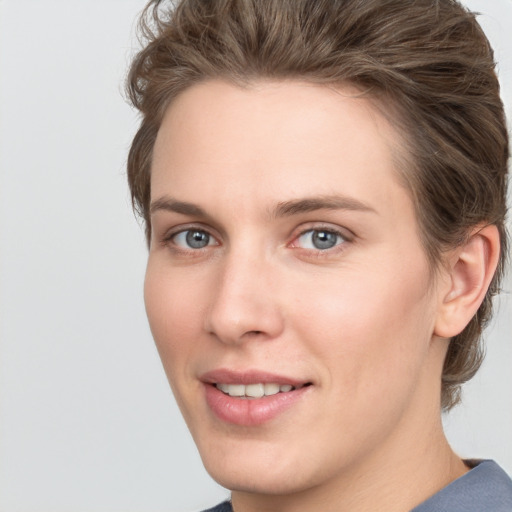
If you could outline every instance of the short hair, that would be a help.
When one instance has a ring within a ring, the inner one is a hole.
[[[294,79],[333,86],[354,85],[389,118],[402,138],[403,147],[398,148],[397,170],[414,203],[422,243],[433,269],[439,268],[444,251],[462,245],[475,227],[493,223],[499,229],[501,249],[498,267],[485,298],[478,311],[463,331],[451,339],[443,368],[441,404],[446,411],[460,401],[460,385],[475,375],[483,359],[481,334],[492,313],[492,296],[496,294],[503,274],[507,243],[505,226],[508,148],[508,137],[492,48],[473,14],[454,0],[287,0],[185,0],[168,4],[160,0],[152,0],[143,12],[139,23],[145,45],[132,62],[127,81],[127,90],[131,103],[141,112],[141,125],[134,138],[128,157],[128,177],[134,208],[144,219],[148,244],[151,228],[149,211],[151,162],[154,143],[166,108],[181,91],[201,82],[220,78],[243,87],[261,79],[280,80]]]

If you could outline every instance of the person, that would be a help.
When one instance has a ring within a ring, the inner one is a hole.
[[[454,0],[396,0],[184,0],[174,6],[152,0],[140,18],[146,44],[132,62],[128,80],[130,100],[141,113],[141,124],[128,155],[128,177],[134,206],[144,219],[149,251],[144,293],[149,324],[172,389],[208,473],[231,492],[231,500],[210,510],[220,512],[341,510],[362,511],[512,511],[512,481],[494,461],[462,460],[450,447],[442,430],[441,413],[459,402],[461,385],[473,376],[482,362],[481,332],[491,316],[492,298],[499,290],[508,248],[505,226],[508,138],[492,50],[474,15]]]

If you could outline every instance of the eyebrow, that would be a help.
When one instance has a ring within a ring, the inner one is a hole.
[[[317,196],[280,202],[269,212],[272,218],[286,217],[315,211],[324,209],[331,210],[344,210],[377,213],[375,209],[364,203],[354,198],[337,195],[329,195],[325,196]],[[199,206],[193,203],[177,200],[171,197],[164,196],[152,202],[150,206],[150,213],[153,214],[159,211],[167,211],[195,217],[206,218],[212,218],[208,213]]]
[[[331,210],[345,210],[367,212],[378,213],[375,209],[357,199],[345,196],[335,195],[327,195],[280,202],[279,202],[272,212],[272,216],[279,217],[290,216],[324,209]]]
[[[150,213],[153,214],[159,211],[168,211],[190,216],[203,217],[208,217],[205,211],[201,208],[193,203],[181,201],[168,197],[162,197],[152,202],[150,206]]]

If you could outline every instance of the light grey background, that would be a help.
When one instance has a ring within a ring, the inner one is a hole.
[[[124,171],[127,151],[138,120],[121,97],[122,82],[127,63],[136,45],[133,35],[134,20],[144,3],[138,0],[0,0],[0,499],[0,512],[196,511],[223,499],[228,494],[208,478],[171,396],[146,323],[142,299],[142,285],[146,253],[142,232],[131,213]],[[488,358],[482,371],[466,389],[465,404],[445,419],[449,437],[462,456],[495,458],[512,474],[512,284],[509,276],[500,304],[499,315],[488,334]],[[495,45],[509,118],[512,110],[512,0],[467,0],[468,5],[485,13],[480,20]]]

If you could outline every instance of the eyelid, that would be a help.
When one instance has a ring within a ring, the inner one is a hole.
[[[352,231],[347,228],[323,222],[312,222],[305,225],[301,225],[300,227],[295,229],[292,235],[292,241],[287,245],[291,248],[317,254],[327,254],[342,250],[341,246],[343,246],[347,243],[353,242],[356,236]],[[297,242],[299,238],[307,233],[313,231],[321,232],[322,231],[333,233],[342,238],[343,242],[337,244],[331,248],[325,249],[314,249],[304,248],[297,245],[292,245]]]
[[[175,245],[183,249],[188,250],[195,250],[193,251],[204,249],[207,247],[215,246],[219,245],[215,238],[208,233],[202,230],[194,229],[189,229],[178,232],[172,235],[171,239]],[[189,242],[188,237],[191,233],[195,235],[199,233],[202,239],[201,244],[204,240],[206,243],[204,246],[196,247],[188,246]],[[206,240],[202,238],[206,236]],[[182,240],[184,236],[185,240]]]
[[[182,233],[189,231],[200,231],[209,235],[216,243],[214,244],[209,244],[202,249],[209,247],[221,245],[220,236],[211,228],[200,223],[187,223],[174,226],[163,233],[163,234],[160,238],[160,243],[165,246],[169,246],[173,242],[173,238]],[[199,252],[201,249],[189,249],[174,244],[174,249],[178,251],[182,251]]]

